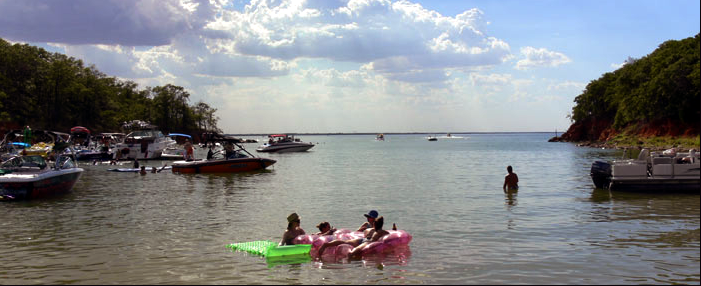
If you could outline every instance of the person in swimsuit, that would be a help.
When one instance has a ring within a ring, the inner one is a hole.
[[[362,252],[370,243],[378,241],[381,238],[389,233],[388,231],[381,229],[383,228],[384,220],[382,216],[378,217],[374,224],[374,230],[372,235],[368,237],[365,237],[361,244],[355,247],[348,255],[349,258],[353,258],[359,256]]]
[[[373,235],[375,230],[374,227],[377,216],[378,218],[378,213],[376,210],[372,210],[367,214],[363,214],[368,220],[357,230],[364,232],[362,238],[353,239],[349,240],[336,240],[324,243],[319,250],[319,255],[323,254],[323,252],[327,247],[336,246],[343,244],[349,244],[354,247],[356,247],[365,242]]]
[[[377,218],[379,214],[378,213],[376,210],[372,210],[367,213],[369,214],[365,214],[363,215],[367,218],[367,222],[363,223],[359,228],[357,231],[363,231],[369,228],[371,229],[374,228],[375,219]]]
[[[508,174],[505,178],[504,184],[503,187],[504,192],[507,192],[507,190],[512,191],[517,191],[518,189],[518,176],[514,173],[513,172],[512,166],[508,166],[507,169]]]
[[[300,227],[301,219],[296,213],[291,213],[287,218],[288,222],[288,226],[282,237],[282,241],[278,244],[281,246],[288,245],[294,245],[294,238],[300,235],[304,235],[305,234],[304,230]]]
[[[314,234],[317,235],[331,235],[337,230],[336,228],[332,228],[329,222],[328,222],[325,221],[318,224],[317,227],[320,231],[320,232]]]

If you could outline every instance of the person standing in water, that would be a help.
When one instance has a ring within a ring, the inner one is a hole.
[[[505,179],[503,187],[504,192],[507,192],[507,190],[512,191],[517,191],[518,189],[518,177],[516,173],[513,173],[513,169],[510,165],[506,168],[508,173],[505,177]]]

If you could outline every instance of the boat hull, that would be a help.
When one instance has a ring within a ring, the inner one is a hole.
[[[111,160],[114,156],[112,153],[104,152],[79,152],[75,154],[78,161],[91,161],[95,160],[102,161],[107,161]]]
[[[274,164],[277,161],[264,158],[235,158],[237,159],[221,160],[207,160],[185,161],[177,161],[172,164],[172,173],[179,173],[194,174],[197,173],[229,173],[248,172],[262,170]]]
[[[647,178],[649,179],[629,180],[611,180],[608,189],[612,191],[652,192],[656,192],[660,191],[667,192],[680,192],[689,193],[693,192],[697,193],[701,193],[701,179],[698,178],[694,179],[667,179]]]
[[[79,168],[70,169],[34,174],[12,173],[4,175],[0,178],[0,196],[5,198],[20,199],[38,199],[67,193],[72,190],[74,185],[82,174],[83,169]]]

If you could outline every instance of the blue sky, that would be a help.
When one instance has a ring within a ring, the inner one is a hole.
[[[186,88],[191,94],[191,102],[204,101],[218,108],[219,126],[227,133],[337,132],[465,132],[563,131],[571,124],[567,117],[575,99],[590,81],[618,68],[629,56],[637,58],[647,55],[665,40],[679,40],[699,34],[699,1],[511,1],[276,0],[122,0],[100,1],[84,0],[24,1],[0,0],[0,37],[13,42],[29,43],[79,58],[108,74],[139,83],[143,87],[172,83]]]

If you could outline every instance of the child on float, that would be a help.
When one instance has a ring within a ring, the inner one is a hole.
[[[314,235],[333,235],[333,233],[337,231],[337,229],[332,227],[331,226],[329,222],[324,221],[324,222],[319,223],[316,227],[321,231],[317,233],[314,233]]]

